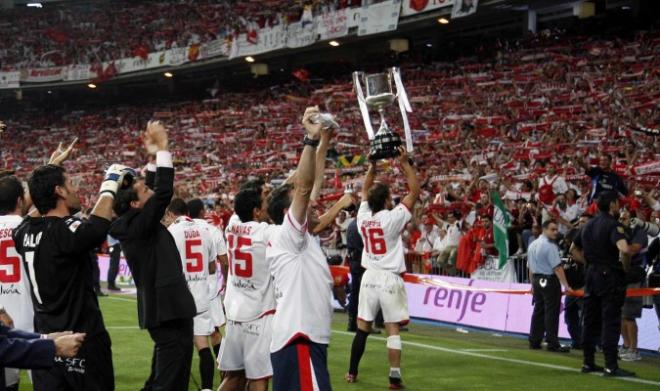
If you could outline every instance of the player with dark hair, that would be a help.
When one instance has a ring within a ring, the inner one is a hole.
[[[218,282],[222,281],[225,282],[227,274],[227,248],[223,232],[217,227],[207,222],[204,213],[204,203],[199,199],[193,199],[187,202],[188,216],[198,224],[204,226],[209,232],[213,240],[217,255],[215,260],[216,265],[210,272],[208,279],[210,298],[210,314],[214,325],[214,329],[210,336],[213,350],[216,358],[219,357],[219,353],[222,340],[222,335],[220,332],[220,328],[225,325],[226,321],[222,300],[221,291],[225,288]],[[220,273],[217,272],[220,268]]]
[[[268,387],[268,380],[273,374],[269,352],[271,341],[273,314],[275,310],[275,299],[270,271],[266,258],[266,251],[270,238],[275,227],[263,221],[267,218],[259,189],[248,187],[238,192],[234,200],[234,211],[238,218],[226,228],[230,265],[224,302],[228,320],[225,339],[218,360],[220,370],[227,373],[219,391],[244,389],[247,380],[247,389],[251,391],[266,391]]]
[[[193,320],[194,343],[199,355],[199,369],[201,377],[201,385],[202,391],[210,391],[213,386],[213,379],[215,371],[213,356],[209,345],[208,338],[214,331],[214,326],[210,311],[211,296],[208,281],[210,273],[215,273],[217,252],[212,237],[205,224],[200,223],[187,216],[188,210],[186,203],[182,199],[176,198],[171,201],[167,209],[168,220],[172,221],[168,228],[175,242],[183,263],[183,271],[190,290],[195,300],[197,314]]]
[[[272,234],[265,253],[273,277],[276,301],[276,311],[273,321],[272,341],[270,346],[274,391],[289,391],[315,389],[325,391],[331,389],[327,365],[327,348],[330,338],[330,328],[332,313],[332,292],[333,280],[323,251],[308,231],[308,207],[315,179],[315,148],[319,145],[322,125],[313,123],[311,119],[319,113],[318,107],[308,107],[304,113],[303,122],[307,134],[303,142],[303,150],[298,165],[294,186],[285,186],[272,191],[267,210],[272,221],[279,226]]]
[[[74,360],[56,359],[56,365],[50,369],[33,371],[34,390],[72,389],[79,390],[114,390],[114,378],[110,338],[105,328],[102,316],[92,284],[92,271],[88,253],[104,241],[109,228],[113,201],[121,183],[130,169],[120,165],[112,165],[106,172],[98,200],[87,222],[71,216],[71,210],[80,210],[80,203],[75,184],[63,168],[54,163],[34,169],[28,183],[33,201],[41,216],[37,217],[27,217],[14,232],[14,240],[18,252],[22,257],[30,279],[32,301],[35,309],[34,323],[36,332],[45,334],[67,330],[86,333],[85,342]],[[66,157],[62,159],[50,159],[55,163],[61,163]],[[68,150],[64,155],[71,151],[73,143]]]
[[[120,191],[114,206],[118,217],[112,225],[110,235],[119,240],[137,287],[138,315],[140,328],[146,328],[155,344],[152,361],[151,375],[145,384],[145,389],[181,391],[188,389],[193,347],[193,319],[197,313],[193,296],[188,288],[182,269],[182,262],[174,240],[161,221],[174,192],[174,171],[171,154],[168,150],[168,138],[166,128],[158,122],[149,122],[144,138],[147,151],[156,151],[156,164],[148,166],[147,180],[137,180],[129,187]],[[148,186],[153,185],[154,191]]]
[[[14,176],[7,176],[0,179],[0,260],[5,269],[0,269],[0,285],[2,293],[0,297],[0,322],[8,326],[31,332],[33,328],[33,308],[29,291],[29,284],[23,263],[20,256],[16,251],[14,242],[12,238],[13,230],[21,224],[24,213],[29,203],[24,194],[24,189],[20,181]],[[4,369],[0,368],[8,385],[18,385],[19,377],[19,369]],[[5,385],[0,384],[0,389]]]
[[[379,310],[382,310],[386,331],[388,335],[387,344],[390,367],[389,376],[390,389],[403,389],[400,370],[401,350],[400,326],[409,323],[407,296],[401,273],[406,272],[401,233],[404,227],[411,219],[413,209],[420,192],[416,171],[410,164],[406,150],[400,146],[398,159],[407,181],[410,190],[397,206],[393,207],[391,192],[388,186],[382,183],[374,183],[376,175],[376,166],[374,162],[369,166],[362,191],[362,201],[357,216],[358,226],[364,245],[362,257],[362,265],[366,270],[362,278],[358,306],[357,330],[352,346],[349,370],[346,376],[347,382],[352,383],[357,380],[359,362],[364,352],[367,338],[371,330],[371,326]]]

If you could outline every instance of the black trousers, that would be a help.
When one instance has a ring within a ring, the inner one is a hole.
[[[111,347],[111,341],[108,333],[104,331],[100,334],[86,338],[76,358],[55,358],[55,365],[49,369],[32,371],[34,391],[113,391],[115,387]]]
[[[151,375],[144,385],[143,391],[187,391],[191,368],[193,345],[193,319],[177,319],[161,323],[160,326],[148,329],[150,335],[155,344],[152,359]]]
[[[542,343],[544,336],[549,348],[559,347],[558,333],[560,309],[561,303],[561,286],[557,277],[553,275],[539,275],[535,274],[533,277],[533,291],[534,307],[531,322],[529,341],[531,346],[538,346]]]
[[[618,343],[621,331],[622,308],[625,298],[626,283],[623,271],[604,266],[592,265],[587,266],[585,283],[583,339],[583,357],[585,365],[594,365],[595,355],[595,347],[600,338],[605,359],[605,366],[610,369],[618,369]]]
[[[107,281],[108,287],[114,287],[116,283],[115,282],[119,269],[120,258],[121,252],[120,244],[118,243],[111,247],[109,266],[107,277]]]
[[[567,326],[567,328],[572,340],[573,347],[578,347],[582,345],[583,298],[571,296],[566,296],[564,302],[564,320]]]

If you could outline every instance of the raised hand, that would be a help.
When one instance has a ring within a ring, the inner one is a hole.
[[[123,186],[127,186],[131,184],[124,181],[127,175],[135,178],[137,175],[136,171],[126,166],[119,164],[113,164],[106,170],[105,177],[99,192],[101,194],[107,193],[114,197],[119,189]]]
[[[75,144],[78,140],[77,136],[65,149],[60,141],[57,148],[51,155],[48,164],[58,165],[59,166],[65,161],[69,158]]]
[[[397,148],[400,155],[396,158],[400,161],[398,162],[402,165],[410,163],[408,153],[403,145],[402,145]]]
[[[167,130],[164,126],[160,121],[149,121],[143,138],[145,148],[149,154],[153,155],[159,151],[163,151],[167,150],[168,146],[168,139]]]
[[[318,140],[321,135],[322,123],[314,123],[313,120],[320,112],[318,106],[314,106],[306,108],[303,118],[302,123],[305,128],[307,132],[307,136],[312,139]]]

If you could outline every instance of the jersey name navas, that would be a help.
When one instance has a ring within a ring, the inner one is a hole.
[[[359,232],[364,244],[362,256],[362,266],[367,269],[373,269],[389,271],[398,274],[406,271],[403,245],[401,237],[402,230],[411,218],[411,214],[404,204],[400,204],[391,210],[382,210],[373,214],[367,202],[362,202],[357,215],[357,221]]]
[[[187,217],[179,217],[170,225],[168,229],[174,239],[182,261],[184,274],[190,290],[194,298],[198,313],[208,311],[211,294],[208,281],[209,271],[209,262],[215,262],[217,251],[212,237],[206,226]]]
[[[238,220],[234,220],[227,227],[226,234],[228,249],[229,269],[227,287],[224,301],[227,318],[233,321],[242,322],[251,321],[275,310],[275,302],[272,279],[269,266],[266,260],[266,249],[269,239],[274,227],[266,223],[250,222],[242,223]]]

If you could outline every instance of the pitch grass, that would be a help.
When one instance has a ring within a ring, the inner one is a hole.
[[[639,378],[651,382],[647,384],[604,378],[599,375],[583,375],[576,371],[581,366],[581,351],[574,351],[569,354],[563,354],[529,350],[525,338],[499,337],[487,332],[458,333],[452,328],[434,326],[421,323],[412,323],[409,332],[404,332],[402,338],[404,342],[402,372],[408,390],[614,390],[660,390],[660,358],[656,355],[634,363],[622,363],[622,367],[636,371]],[[117,391],[139,391],[149,373],[152,350],[152,344],[147,332],[137,328],[135,299],[114,296],[99,299],[112,342]],[[328,360],[333,390],[343,391],[386,390],[388,385],[388,368],[384,336],[373,336],[368,339],[366,351],[361,364],[358,384],[345,384],[343,377],[347,369],[352,339],[352,334],[345,332],[346,318],[345,314],[335,314],[333,321],[333,331]],[[193,377],[199,382],[197,354],[194,354]],[[24,377],[20,390],[30,390],[31,386]],[[198,390],[192,378],[188,390]],[[220,380],[217,374],[214,382],[216,389]],[[602,354],[596,358],[602,364]],[[510,362],[492,358],[502,358]]]

